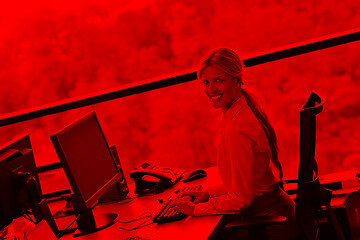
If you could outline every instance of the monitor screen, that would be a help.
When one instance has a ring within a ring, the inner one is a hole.
[[[101,129],[97,118],[94,111],[50,137],[55,148],[74,193],[80,195],[88,208],[92,205],[117,181],[123,178],[114,160],[104,135]]]

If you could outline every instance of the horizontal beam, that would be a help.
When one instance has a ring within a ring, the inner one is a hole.
[[[196,79],[196,73],[194,68],[193,70],[166,77],[162,76],[162,78],[154,78],[129,84],[122,85],[119,87],[95,93],[89,94],[83,96],[70,98],[52,103],[31,108],[14,112],[0,116],[0,127],[42,117],[74,109],[92,105],[124,97],[149,91],[162,88]]]
[[[249,67],[262,64],[295,56],[312,52],[336,46],[360,40],[360,28],[356,28],[351,30],[338,33],[318,38],[297,43],[284,46],[283,47],[275,48],[262,52],[257,53],[251,57],[247,57],[244,61],[245,66]]]
[[[63,100],[48,104],[14,112],[6,114],[0,116],[0,126],[4,126],[58,113],[95,104],[104,102],[124,97],[170,86],[195,80],[196,78],[196,69],[192,68],[181,72],[124,85],[111,89],[78,97]],[[311,40],[285,46],[258,53],[244,59],[245,66],[249,67],[266,63],[291,57],[319,50],[344,44],[360,40],[360,28],[356,28],[348,31],[342,32]]]

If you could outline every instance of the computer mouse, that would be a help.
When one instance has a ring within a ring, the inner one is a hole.
[[[183,182],[189,182],[197,179],[202,178],[207,176],[207,174],[205,170],[200,168],[196,168],[198,169],[191,170],[187,172],[183,175]]]

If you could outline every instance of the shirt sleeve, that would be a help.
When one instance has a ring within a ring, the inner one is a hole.
[[[229,131],[225,139],[224,146],[227,153],[225,161],[228,161],[228,168],[226,171],[229,176],[223,180],[224,182],[224,187],[228,190],[225,194],[215,197],[211,197],[208,202],[196,204],[194,214],[197,216],[219,214],[234,213],[239,212],[248,207],[251,203],[253,199],[254,188],[253,185],[252,170],[254,163],[254,155],[253,150],[255,142],[245,133],[239,130],[240,131]],[[210,191],[209,194],[211,196]]]
[[[226,187],[222,184],[218,185],[212,187],[209,187],[207,191],[208,191],[209,197],[216,197],[227,193],[228,189],[227,191]]]

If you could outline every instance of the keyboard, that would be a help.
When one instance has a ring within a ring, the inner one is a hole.
[[[153,222],[158,224],[181,220],[187,217],[187,215],[180,212],[170,207],[172,201],[175,197],[175,195],[172,195],[169,200],[164,204],[158,212],[153,218]],[[199,185],[194,185],[196,186],[192,186],[184,187],[175,191],[176,194],[179,193],[187,191],[201,191],[203,186]],[[188,199],[192,202],[196,200],[189,196],[185,196],[182,198]]]

